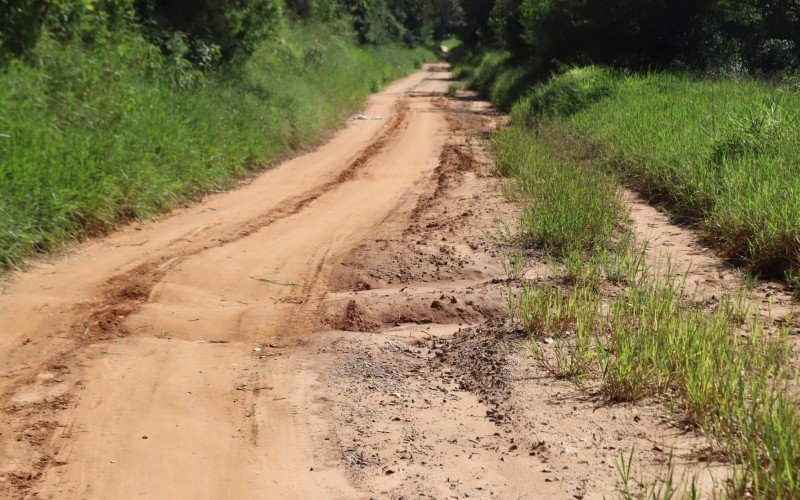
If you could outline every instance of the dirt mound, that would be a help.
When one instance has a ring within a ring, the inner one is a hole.
[[[341,315],[337,315],[324,320],[324,324],[331,329],[338,330],[356,332],[378,332],[382,326],[380,322],[376,321],[370,312],[359,306],[355,300],[349,300]]]

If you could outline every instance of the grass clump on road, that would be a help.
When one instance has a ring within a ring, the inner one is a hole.
[[[337,124],[389,80],[407,74],[431,55],[427,50],[394,46],[360,47],[349,37],[321,24],[298,24],[285,28],[280,37],[260,43],[248,60],[204,73],[187,64],[179,47],[171,59],[134,31],[111,32],[108,43],[87,45],[78,40],[62,44],[45,36],[25,59],[14,60],[0,70],[0,225],[0,267],[18,267],[31,252],[52,250],[72,238],[104,232],[120,221],[150,217],[197,196],[235,186],[236,182],[289,150],[303,147]]]
[[[515,188],[523,197],[527,206],[521,217],[522,232],[521,237],[526,245],[538,247],[557,256],[564,256],[575,250],[588,250],[608,247],[625,210],[617,195],[617,187],[613,179],[600,170],[584,168],[576,162],[562,162],[549,151],[545,143],[528,130],[520,127],[512,127],[499,133],[494,140],[493,147],[498,158],[498,168],[501,175],[515,179]]]

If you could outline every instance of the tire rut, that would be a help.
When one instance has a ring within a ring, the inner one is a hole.
[[[81,386],[80,369],[70,368],[78,365],[79,354],[94,344],[126,337],[132,334],[125,321],[148,302],[154,289],[172,269],[188,259],[207,251],[237,242],[281,220],[297,214],[318,199],[343,184],[356,178],[360,170],[365,168],[375,156],[379,155],[407,124],[410,106],[408,97],[402,97],[394,105],[394,112],[375,140],[357,154],[335,178],[311,190],[289,199],[280,206],[258,216],[229,232],[213,238],[205,238],[190,248],[168,251],[110,279],[103,285],[101,297],[93,302],[76,304],[73,309],[73,315],[82,318],[67,328],[67,345],[57,354],[22,374],[9,386],[0,409],[3,434],[17,436],[17,441],[26,440],[37,458],[33,462],[1,475],[6,486],[0,485],[0,496],[26,498],[48,467],[60,465],[53,460],[56,454],[53,443],[59,413],[73,405],[75,400],[74,390]],[[33,404],[22,404],[17,401],[26,388],[41,384],[41,373],[57,373],[57,380],[63,380],[66,388],[62,393]],[[314,292],[325,258],[324,256],[310,283],[300,289],[301,297],[293,297],[298,304],[305,304]],[[251,437],[257,443],[257,429]],[[302,325],[313,324],[309,317]]]

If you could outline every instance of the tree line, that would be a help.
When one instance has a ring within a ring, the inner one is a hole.
[[[640,69],[680,66],[694,68],[756,73],[795,72],[800,66],[800,0],[303,0],[0,0],[0,60],[24,55],[44,33],[59,39],[77,38],[102,42],[106,33],[121,29],[139,29],[166,52],[178,52],[200,68],[213,66],[250,52],[258,41],[274,35],[286,18],[338,23],[355,32],[361,44],[401,43],[409,46],[426,45],[456,34],[471,48],[508,50],[512,58],[543,75],[561,66],[593,63]]]
[[[759,73],[795,72],[800,62],[800,0],[462,0],[463,17],[462,38],[474,47],[507,49],[511,56],[544,74],[562,65],[600,64],[639,69],[682,67],[705,70]]]
[[[287,18],[341,24],[341,28],[353,30],[362,44],[402,43],[408,46],[428,45],[463,26],[458,0],[48,0],[0,0],[0,61],[24,56],[44,34],[63,40],[80,39],[92,43],[101,43],[108,33],[123,29],[138,29],[166,52],[177,53],[201,68],[211,67],[251,52],[257,42],[276,34]]]

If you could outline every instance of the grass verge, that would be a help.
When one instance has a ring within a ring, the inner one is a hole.
[[[502,109],[512,108],[513,122],[538,130],[543,135],[557,135],[565,137],[548,145],[555,154],[569,156],[615,174],[629,186],[666,206],[675,216],[700,228],[709,242],[731,259],[766,277],[779,277],[800,291],[800,179],[800,115],[800,94],[788,84],[777,85],[752,79],[716,80],[672,73],[629,74],[593,66],[570,69],[542,84],[527,79],[524,70],[510,65],[506,54],[496,52],[461,56],[460,71],[472,87],[490,97]]]
[[[226,67],[217,74],[202,74],[166,56],[135,33],[119,33],[106,43],[87,46],[75,40],[65,46],[45,37],[27,61],[15,61],[0,71],[0,268],[20,266],[33,252],[51,251],[73,238],[102,233],[122,221],[150,217],[203,194],[235,187],[237,181],[260,169],[285,152],[308,145],[345,118],[386,82],[406,74],[433,55],[428,51],[389,46],[369,48],[358,47],[351,38],[325,26],[297,24],[286,28],[277,40],[262,44],[248,61]]]
[[[708,239],[733,259],[751,265],[755,271],[764,275],[790,278],[797,274],[800,258],[800,168],[796,160],[800,151],[800,125],[796,112],[800,107],[800,98],[792,89],[771,86],[755,81],[711,81],[662,73],[658,74],[621,76],[614,79],[614,90],[588,107],[545,126],[566,127],[587,142],[598,145],[598,164],[615,171],[631,185],[648,196],[661,200],[676,214],[699,224]]]
[[[521,241],[557,256],[563,267],[563,283],[549,288],[524,284],[518,293],[509,292],[508,305],[510,317],[530,333],[532,354],[553,376],[577,381],[596,380],[609,402],[635,401],[653,397],[664,402],[688,424],[709,438],[714,453],[733,462],[735,474],[724,489],[733,497],[794,498],[800,496],[800,417],[795,389],[798,375],[791,362],[786,330],[767,334],[759,316],[750,312],[746,301],[727,296],[713,312],[698,307],[675,276],[657,277],[649,275],[640,250],[625,233],[624,213],[618,205],[615,182],[598,170],[560,159],[540,135],[518,125],[500,132],[494,142],[500,173],[511,178],[514,193],[529,203],[521,218]],[[691,495],[693,485],[684,489]]]

